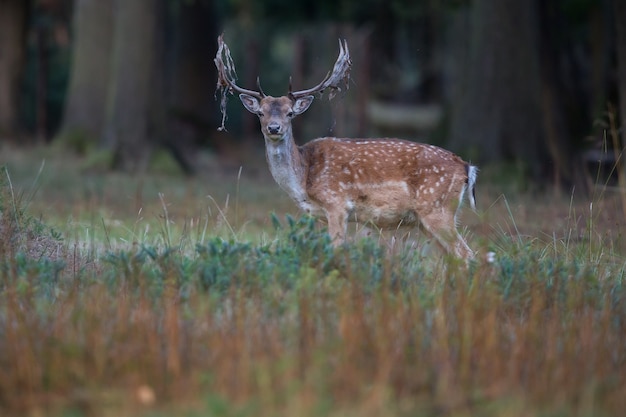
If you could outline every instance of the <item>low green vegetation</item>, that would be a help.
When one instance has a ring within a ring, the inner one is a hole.
[[[492,416],[618,416],[626,409],[626,270],[620,228],[608,210],[620,202],[607,197],[590,204],[563,200],[561,218],[536,196],[531,206],[497,197],[479,196],[490,203],[469,227],[471,244],[481,255],[469,268],[441,255],[420,238],[399,244],[382,235],[357,240],[340,248],[333,248],[327,235],[310,218],[271,212],[269,203],[258,225],[247,224],[238,218],[263,209],[249,207],[245,197],[214,207],[203,219],[175,222],[189,198],[166,204],[164,196],[154,199],[162,211],[149,228],[142,221],[120,220],[124,227],[116,232],[105,217],[87,224],[100,231],[86,241],[76,225],[52,228],[25,209],[38,210],[36,198],[21,197],[4,170],[0,193],[0,415],[30,416]],[[232,193],[250,194],[244,184],[236,183]],[[540,219],[525,211],[539,207],[547,218]],[[488,250],[496,253],[494,262],[485,261]]]

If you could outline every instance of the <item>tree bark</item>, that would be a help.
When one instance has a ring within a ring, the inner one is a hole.
[[[19,92],[24,63],[25,37],[26,29],[27,3],[22,0],[0,0],[0,134],[14,135],[18,127]]]
[[[71,68],[71,75],[64,114],[64,118],[60,136],[73,135],[77,134],[89,141],[97,141],[104,127],[107,95],[107,88],[110,77],[113,24],[113,15],[112,2],[97,0],[75,0],[73,23],[74,29],[74,41]]]
[[[547,154],[544,144],[540,110],[540,73],[538,47],[538,24],[534,0],[476,0],[473,4],[470,27],[470,49],[466,75],[462,82],[459,96],[452,104],[450,147],[457,150],[482,163],[496,162],[505,159],[523,163],[530,175],[539,177]]]
[[[165,125],[162,130],[165,136],[162,143],[171,153],[185,173],[189,175],[195,172],[197,163],[196,158],[198,145],[214,132],[218,121],[218,108],[213,92],[215,88],[216,71],[210,47],[214,46],[218,31],[213,2],[196,1],[194,2],[178,3],[176,8],[170,8],[166,18],[167,23],[163,42],[166,50],[163,56],[161,68],[158,77],[164,79],[165,96],[163,100],[165,106],[162,119]]]
[[[574,175],[581,170],[573,170],[573,147],[570,139],[571,135],[565,111],[566,96],[565,89],[560,80],[558,66],[559,51],[557,41],[561,24],[559,15],[558,4],[539,0],[540,33],[542,41],[539,47],[541,75],[541,108],[545,141],[552,164],[553,181],[558,191],[560,185],[584,184],[580,175]]]
[[[140,172],[145,170],[150,157],[153,145],[150,139],[151,107],[153,75],[155,60],[156,3],[152,0],[116,0],[114,7],[114,30],[112,64],[108,92],[104,144],[114,150],[113,168],[131,172]]]
[[[623,149],[626,143],[626,3],[622,0],[614,0],[614,14],[616,33],[616,45],[618,69],[617,73],[618,77],[619,113],[619,123],[621,134],[621,148],[614,151],[619,152]]]
[[[218,33],[212,2],[197,1],[192,3],[186,2],[179,6],[179,10],[171,18],[173,27],[169,29],[171,41],[168,45],[168,55],[166,64],[169,69],[167,74],[168,84],[169,108],[190,114],[206,122],[213,120],[217,121],[216,112],[216,101],[212,93],[215,87],[216,71],[210,48],[214,46]]]

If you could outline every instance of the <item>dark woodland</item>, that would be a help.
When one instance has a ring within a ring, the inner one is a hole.
[[[348,39],[354,63],[350,89],[330,104],[318,104],[294,127],[300,143],[319,136],[397,137],[442,145],[483,166],[495,165],[535,183],[569,187],[584,184],[596,164],[614,165],[622,154],[623,140],[610,140],[607,132],[625,124],[626,118],[626,48],[626,5],[613,0],[463,0],[321,1],[305,3],[282,0],[190,0],[76,1],[66,0],[0,0],[0,141],[19,144],[58,143],[79,154],[94,149],[110,151],[109,169],[142,173],[156,149],[167,150],[186,174],[194,175],[203,169],[196,156],[200,153],[233,154],[242,143],[260,143],[257,122],[236,103],[229,106],[226,134],[217,131],[221,118],[215,96],[216,73],[213,63],[217,37],[222,31],[232,48],[241,85],[254,87],[258,76],[268,94],[284,95],[290,76],[296,86],[306,86],[323,75],[335,57],[338,37]]]

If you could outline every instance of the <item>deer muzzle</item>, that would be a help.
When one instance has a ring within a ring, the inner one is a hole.
[[[268,124],[267,129],[269,135],[277,135],[281,134],[281,126],[279,123],[275,122],[272,122]]]

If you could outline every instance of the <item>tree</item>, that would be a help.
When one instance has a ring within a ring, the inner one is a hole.
[[[469,151],[471,156],[483,164],[506,159],[522,162],[533,177],[539,177],[547,154],[545,147],[540,108],[540,65],[538,49],[538,27],[537,14],[534,0],[474,0],[471,15],[468,62],[463,66],[468,69],[458,96],[453,102],[450,144],[453,149]]]
[[[104,126],[107,92],[107,88],[109,84],[111,63],[113,16],[112,1],[75,0],[73,23],[74,29],[74,40],[70,81],[64,114],[64,118],[60,136],[75,135],[80,135],[83,141],[96,142],[101,133]]]
[[[618,65],[618,92],[620,105],[619,106],[619,124],[621,127],[621,145],[623,150],[626,140],[626,2],[619,0],[613,0],[616,32],[616,49]],[[617,153],[621,150],[615,150]]]
[[[113,168],[134,172],[145,170],[153,149],[160,146],[165,147],[174,157],[185,173],[192,174],[195,170],[194,156],[201,137],[216,123],[215,101],[212,92],[215,87],[215,71],[210,48],[217,36],[217,25],[213,2],[202,0],[186,2],[139,0],[108,2],[77,0],[74,12],[74,48],[71,80],[61,136],[82,137],[81,144],[87,141],[96,142],[113,153]]]
[[[154,80],[156,22],[157,14],[154,0],[116,0],[114,6],[114,27],[112,63],[109,81],[106,114],[106,123],[104,131],[104,144],[114,150],[114,168],[132,172],[139,172],[144,170],[150,157],[153,146],[150,139],[151,131],[151,108]]]
[[[161,110],[163,124],[161,128],[161,144],[168,149],[185,173],[192,174],[196,171],[195,150],[216,127],[218,118],[217,104],[213,93],[217,77],[213,58],[218,34],[217,27],[218,20],[214,8],[214,1],[198,0],[191,2],[178,2],[165,13],[165,27],[160,32],[165,49],[162,54],[157,67],[161,69],[158,76],[164,80],[163,102],[165,107]]]
[[[0,0],[0,133],[14,134],[18,125],[18,116],[21,76],[24,63],[24,57],[27,13],[29,3],[22,0]]]
[[[573,162],[573,146],[571,139],[571,124],[566,113],[566,101],[571,94],[567,93],[566,88],[561,81],[559,67],[560,47],[558,39],[562,33],[554,29],[563,26],[558,2],[538,2],[539,30],[541,40],[538,50],[539,50],[541,82],[540,90],[542,119],[539,123],[543,122],[543,136],[552,164],[555,184],[572,183],[584,184],[582,176],[578,174],[582,170],[572,170]]]

